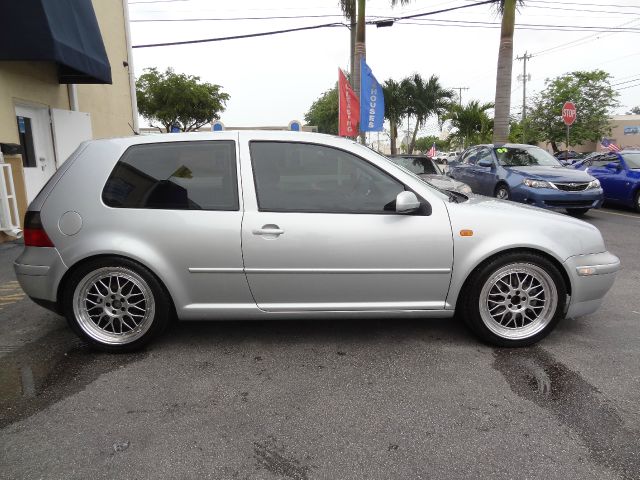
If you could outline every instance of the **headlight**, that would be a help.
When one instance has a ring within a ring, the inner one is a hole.
[[[600,183],[598,179],[595,179],[589,183],[587,187],[587,189],[593,189],[600,188]]]
[[[458,186],[458,191],[466,195],[473,193],[471,187],[465,184]]]
[[[549,182],[541,180],[529,179],[525,179],[523,182],[524,185],[528,187],[535,188],[553,188]]]

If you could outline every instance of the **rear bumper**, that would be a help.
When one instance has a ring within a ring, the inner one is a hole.
[[[40,304],[45,304],[57,303],[57,297],[58,287],[63,276],[67,269],[56,248],[30,247],[25,247],[23,253],[18,257],[14,263],[14,268],[18,282],[26,294]]]
[[[571,278],[572,290],[571,299],[566,313],[566,317],[576,317],[592,313],[599,308],[606,293],[610,290],[621,267],[620,260],[614,255],[609,252],[603,252],[598,254],[580,255],[570,257],[566,260],[564,265]]]
[[[603,202],[604,197],[602,189],[595,189],[573,192],[562,191],[549,188],[530,188],[523,185],[518,185],[511,193],[512,200],[546,209],[557,210],[561,210],[575,208],[600,208]]]

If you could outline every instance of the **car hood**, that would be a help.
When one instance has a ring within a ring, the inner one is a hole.
[[[570,168],[546,166],[525,166],[523,167],[505,167],[510,170],[528,178],[557,182],[589,182],[593,180],[593,177],[584,171]]]
[[[431,174],[420,174],[419,177],[424,179],[438,188],[445,190],[451,190],[460,191],[461,188],[466,186],[466,184],[443,175]]]
[[[606,250],[602,236],[599,230],[591,224],[570,216],[523,204],[473,194],[469,200],[461,203],[447,203],[454,232],[464,229],[474,230],[474,238],[479,241],[507,243],[514,247],[542,247],[562,260],[574,255],[604,252]]]

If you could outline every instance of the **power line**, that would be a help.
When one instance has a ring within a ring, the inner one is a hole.
[[[616,86],[625,84],[633,82],[640,81],[640,75],[636,75],[636,78],[612,84],[612,86]]]
[[[194,40],[171,42],[167,42],[152,44],[133,45],[132,48],[147,48],[165,46],[170,46],[214,42],[228,40],[241,39],[280,34],[284,33],[316,29],[341,26],[343,27],[347,27],[347,25],[343,23],[329,23],[331,24],[326,24],[311,26],[264,32],[233,36]]]
[[[599,7],[625,8],[640,8],[640,6],[634,5],[605,4],[594,4],[590,3],[586,4],[583,1],[582,3],[576,2],[570,2],[562,1],[561,4],[564,5],[592,6]],[[528,0],[527,4],[528,3],[555,4],[559,2],[540,0]]]
[[[151,44],[133,45],[132,48],[147,48],[165,46],[181,45],[203,43],[258,37],[300,31],[340,26],[346,27],[347,24],[335,22],[333,23],[294,28],[265,32],[223,37],[173,42],[166,42]],[[396,20],[409,19],[438,14],[487,4],[494,3],[494,0],[484,0],[475,3],[417,14],[393,18],[389,18],[389,20]]]
[[[615,90],[619,91],[640,86],[640,83],[636,83],[638,84],[631,85],[616,89]]]
[[[548,25],[540,24],[521,24],[516,26],[516,30],[550,31],[565,32],[583,32],[614,33],[640,33],[640,28],[628,28],[612,31],[609,27],[575,26]],[[425,22],[435,22],[433,23],[399,21],[398,24],[408,25],[429,26],[455,27],[466,28],[479,28],[500,29],[500,23],[482,22],[468,22],[449,20],[433,20],[425,20]],[[452,22],[450,23],[442,23],[444,22]]]

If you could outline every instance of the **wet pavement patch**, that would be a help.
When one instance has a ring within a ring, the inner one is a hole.
[[[521,397],[531,401],[555,416],[561,423],[575,432],[590,451],[592,460],[597,463],[613,470],[626,479],[640,479],[640,431],[628,429],[616,410],[595,387],[539,346],[522,349],[495,349],[493,366],[505,377],[512,391]]]
[[[256,460],[258,468],[266,470],[279,478],[284,478],[294,480],[307,480],[309,477],[310,467],[306,465],[302,465],[300,461],[296,459],[286,455],[283,447],[279,447],[272,436],[266,442],[254,442],[254,457]]]
[[[37,340],[14,349],[5,349],[6,353],[0,357],[0,429],[17,421],[28,417],[69,396],[82,390],[101,375],[146,357],[146,353],[120,355],[100,353],[90,349],[66,328],[61,328],[50,332]]]

